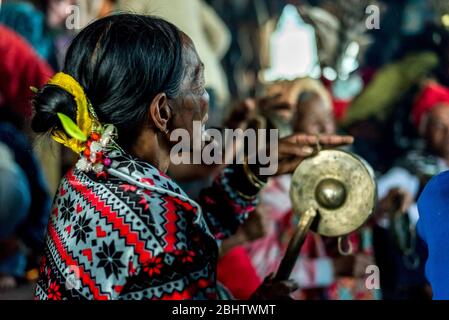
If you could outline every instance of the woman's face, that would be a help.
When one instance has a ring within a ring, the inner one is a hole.
[[[327,108],[324,102],[320,97],[316,96],[303,103],[301,106],[297,105],[296,111],[293,117],[293,130],[298,133],[315,134],[335,134],[336,128],[333,116],[332,111]]]
[[[425,136],[426,142],[431,151],[435,153],[438,156],[446,158],[449,156],[449,107],[446,105],[439,105],[430,110],[427,115],[425,130]]]
[[[185,66],[184,77],[181,86],[181,92],[178,98],[168,101],[173,109],[174,113],[172,125],[172,130],[180,128],[186,129],[192,139],[201,139],[204,133],[204,126],[208,118],[209,96],[205,88],[204,70],[204,66],[200,59],[192,42],[186,35],[183,35],[183,58]],[[196,126],[193,125],[196,121]]]

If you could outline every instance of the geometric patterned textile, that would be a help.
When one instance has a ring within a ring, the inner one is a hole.
[[[74,168],[69,171],[62,180],[55,197],[48,226],[45,249],[34,297],[39,300],[60,300],[73,299],[108,300],[113,299],[134,300],[149,299],[153,300],[216,299],[216,267],[218,255],[217,241],[233,234],[256,204],[257,198],[242,197],[229,186],[232,179],[240,179],[232,167],[227,168],[214,182],[212,186],[202,192],[197,202],[190,199],[173,180],[152,166],[119,151],[113,151],[109,156],[112,160],[111,168],[101,174],[85,173]]]

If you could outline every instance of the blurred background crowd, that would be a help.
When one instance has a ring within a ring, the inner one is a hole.
[[[431,299],[431,291],[425,279],[424,268],[427,252],[415,228],[418,217],[416,199],[431,177],[449,168],[449,2],[444,0],[145,0],[2,0],[0,4],[0,298],[27,298],[31,296],[53,194],[61,177],[74,163],[76,156],[56,145],[47,137],[36,137],[28,126],[33,111],[30,103],[31,87],[41,87],[62,65],[67,47],[80,29],[94,19],[116,12],[129,11],[160,16],[175,24],[192,38],[205,65],[205,79],[211,99],[209,122],[211,127],[246,128],[276,128],[283,137],[296,131],[311,134],[346,133],[357,138],[350,150],[365,159],[374,168],[378,185],[378,204],[372,217],[363,228],[346,237],[354,252],[350,255],[341,255],[335,239],[327,239],[311,233],[307,238],[292,276],[301,286],[296,298],[307,300]],[[296,223],[289,198],[290,175],[270,180],[262,195],[260,205],[235,235],[221,244],[218,280],[228,293],[238,299],[247,299],[269,273],[275,272]],[[223,166],[171,166],[170,172],[192,197],[221,170]],[[377,265],[380,271],[380,288],[367,288],[365,283],[368,265]]]

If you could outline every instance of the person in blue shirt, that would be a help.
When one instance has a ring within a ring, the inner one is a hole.
[[[418,232],[427,244],[428,250],[428,258],[426,264],[426,276],[432,287],[433,295],[433,299],[438,300],[449,300],[449,277],[448,273],[449,269],[449,196],[449,172],[447,171],[435,177],[428,183],[420,197],[418,203],[418,209],[420,214],[420,218],[418,222]]]
[[[449,198],[449,171],[445,171],[435,176],[427,183],[418,200],[418,204],[419,219],[417,225],[418,233],[427,245],[428,253],[425,269],[426,276],[431,285],[433,293],[433,299],[439,300],[444,299],[449,299]],[[433,102],[422,108],[421,127],[426,129],[425,134],[430,137],[431,147],[435,154],[445,161],[447,166],[449,163],[449,89],[446,89],[445,94],[440,93],[438,99],[434,98],[429,100]]]

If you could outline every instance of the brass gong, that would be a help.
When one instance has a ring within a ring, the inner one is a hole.
[[[339,150],[322,150],[316,156],[306,159],[301,163],[293,174],[290,195],[294,213],[299,216],[299,223],[287,249],[276,276],[276,280],[287,280],[297,259],[303,242],[308,231],[312,230],[323,236],[332,237],[344,236],[360,228],[370,216],[376,203],[376,185],[372,168],[361,158],[351,153]]]

